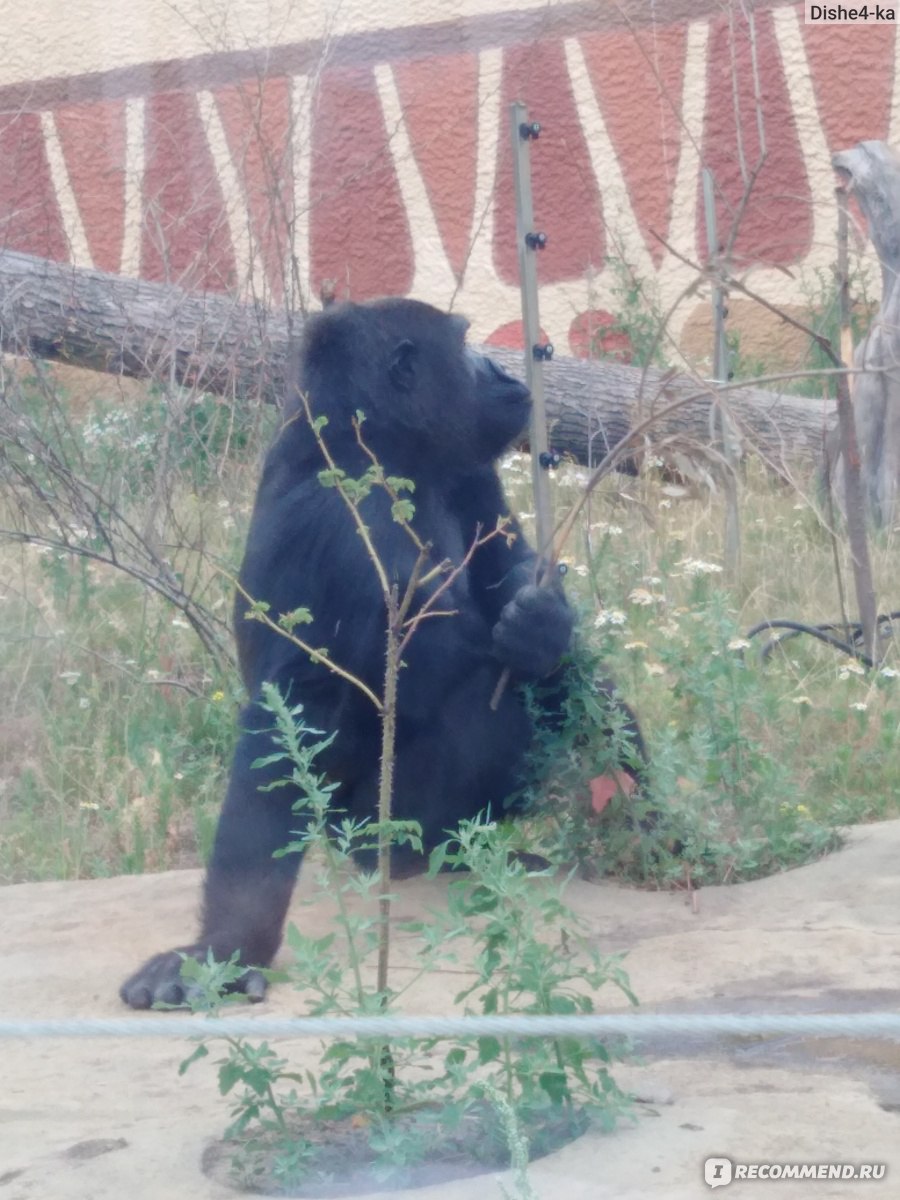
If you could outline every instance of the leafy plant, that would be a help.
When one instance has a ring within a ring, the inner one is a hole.
[[[462,1152],[492,1167],[515,1160],[521,1177],[523,1140],[540,1154],[581,1132],[593,1117],[607,1130],[628,1105],[609,1072],[615,1053],[598,1039],[480,1038],[393,1040],[389,1048],[373,1038],[334,1038],[322,1048],[317,1067],[298,1073],[266,1043],[252,1048],[242,1039],[226,1038],[227,1055],[219,1062],[219,1090],[234,1099],[228,1137],[240,1143],[240,1173],[292,1186],[333,1169],[324,1128],[332,1130],[348,1156],[394,1182],[429,1156]],[[295,956],[287,976],[302,995],[308,1015],[371,1016],[389,1011],[399,997],[438,962],[454,958],[456,945],[474,946],[476,980],[457,995],[457,1002],[484,1013],[591,1013],[597,990],[610,984],[634,1003],[620,959],[603,957],[582,938],[578,920],[567,908],[550,869],[530,870],[515,855],[523,846],[516,828],[484,820],[470,821],[431,855],[430,872],[453,869],[445,911],[401,926],[420,942],[416,971],[404,975],[403,987],[379,990],[374,966],[378,960],[380,877],[356,871],[353,855],[371,852],[381,833],[376,822],[359,821],[331,809],[332,788],[315,770],[315,758],[326,743],[303,724],[302,709],[290,706],[270,687],[265,700],[274,721],[276,752],[264,762],[284,761],[286,783],[301,790],[297,839],[285,852],[303,851],[317,878],[317,893],[335,898],[335,929],[318,938],[291,927],[287,940]],[[215,1008],[239,966],[187,961],[183,969],[195,1009]],[[391,822],[392,843],[420,848],[417,825],[412,822]],[[202,1043],[182,1068],[209,1052]]]
[[[591,350],[592,357],[610,358],[640,366],[656,365],[665,366],[666,362],[661,335],[664,323],[658,296],[650,283],[640,277],[632,266],[622,258],[610,256],[606,261],[613,275],[611,291],[615,301],[615,316],[613,322],[597,332]],[[621,338],[626,339],[627,349],[617,347]]]
[[[811,278],[807,277],[802,281],[807,303],[807,321],[817,334],[824,335],[836,350],[841,345],[839,283],[835,269],[825,270],[819,267]],[[868,268],[857,261],[856,267],[849,272],[849,285],[854,301],[851,307],[850,321],[854,345],[858,345],[867,332],[876,308],[871,293],[871,283]],[[824,380],[798,378],[794,389],[800,394],[833,399],[837,394],[837,378],[828,375]],[[804,365],[814,370],[831,368],[833,364],[816,341],[810,338]]]
[[[216,395],[183,389],[165,390],[151,387],[147,400],[138,406],[96,405],[82,427],[81,433],[96,480],[108,479],[110,474],[124,472],[121,478],[137,492],[152,482],[159,469],[160,462],[195,488],[207,487],[229,457],[245,455],[260,442],[261,425],[272,425],[272,417],[251,403],[234,404]]]
[[[614,797],[601,819],[592,806],[591,780],[616,778],[624,766],[642,773],[642,760],[623,709],[613,703],[598,682],[605,676],[605,662],[597,644],[582,636],[567,666],[568,684],[561,721],[552,727],[537,725],[532,751],[530,779],[522,795],[527,810],[535,819],[537,840],[554,858],[573,863],[583,877],[591,878],[604,873],[627,873],[641,878],[659,873],[661,861],[671,862],[666,843],[674,837],[667,820],[655,811],[651,794],[646,787],[631,795]]]

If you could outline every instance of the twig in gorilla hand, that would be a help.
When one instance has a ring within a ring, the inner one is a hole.
[[[395,705],[394,819],[419,821],[426,855],[462,820],[488,809],[499,812],[520,786],[535,723],[559,721],[567,686],[562,660],[569,647],[574,619],[557,577],[545,587],[535,585],[536,556],[509,511],[497,473],[497,458],[527,425],[530,399],[524,386],[465,345],[467,321],[412,300],[391,299],[364,305],[334,305],[307,324],[280,433],[267,455],[250,526],[235,607],[238,658],[249,697],[205,883],[203,921],[197,941],[151,958],[121,986],[121,997],[134,1008],[183,1002],[182,954],[227,960],[235,953],[248,969],[237,986],[253,1000],[265,994],[264,968],[275,956],[300,859],[299,852],[273,857],[290,842],[298,791],[281,783],[267,715],[259,703],[264,683],[273,684],[290,705],[302,704],[307,726],[335,735],[316,762],[335,785],[334,806],[359,819],[377,814],[383,718],[370,696],[384,697],[386,636],[390,611],[383,584],[405,596],[410,580],[417,581],[405,620],[415,624],[414,636],[406,637]],[[362,494],[356,507],[371,547],[335,486],[323,486],[322,442],[326,440],[332,466],[346,480],[360,480],[376,465],[382,476],[412,481],[415,511],[400,521],[390,491],[375,485]],[[643,750],[636,721],[607,680],[597,684],[619,711],[639,753]],[[529,715],[519,684],[545,679],[541,712]],[[489,703],[499,670],[510,668],[512,684],[493,711]],[[279,620],[303,611],[304,638],[286,637]],[[397,865],[405,871],[425,864],[406,846],[396,848]],[[250,596],[267,605],[266,620],[246,620]],[[432,621],[436,599],[453,617]],[[358,413],[365,417],[365,445],[357,435]],[[317,435],[316,422],[327,417],[327,438]],[[481,537],[500,526],[504,536]],[[416,566],[425,547],[428,564]]]

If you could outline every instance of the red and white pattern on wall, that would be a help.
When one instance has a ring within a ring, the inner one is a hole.
[[[415,40],[385,30],[383,52],[356,62],[347,54],[316,70],[298,53],[298,69],[245,77],[222,84],[222,70],[181,90],[155,90],[152,67],[106,96],[100,78],[96,97],[33,107],[0,103],[0,247],[196,289],[233,290],[278,305],[290,296],[315,297],[325,280],[341,298],[410,293],[466,311],[481,339],[511,346],[521,343],[508,102],[522,99],[545,130],[532,152],[536,214],[550,241],[539,259],[543,324],[558,348],[585,355],[600,345],[628,357],[612,316],[625,268],[666,308],[694,277],[679,255],[696,262],[706,257],[700,166],[715,173],[718,225],[727,237],[749,178],[755,179],[733,246],[738,262],[755,266],[756,289],[783,303],[800,302],[804,279],[833,258],[834,205],[830,153],[866,138],[900,138],[896,29],[892,26],[805,27],[798,5],[757,10],[752,32],[743,20],[721,15],[665,26],[592,30],[588,11],[575,34],[482,45],[416,55]]]

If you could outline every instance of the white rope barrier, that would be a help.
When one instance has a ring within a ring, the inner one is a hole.
[[[402,1039],[406,1038],[525,1037],[629,1037],[637,1039],[669,1035],[720,1037],[767,1034],[818,1037],[880,1038],[900,1041],[900,1014],[878,1012],[840,1015],[818,1014],[763,1015],[663,1014],[564,1015],[412,1016],[298,1018],[185,1016],[168,1013],[116,1018],[26,1019],[0,1019],[0,1039],[71,1038],[300,1038],[305,1037]]]

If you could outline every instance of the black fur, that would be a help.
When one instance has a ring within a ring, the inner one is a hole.
[[[370,465],[353,432],[353,416],[364,412],[363,438],[387,474],[415,480],[413,526],[436,562],[459,563],[475,540],[509,516],[495,466],[498,456],[526,427],[530,405],[526,387],[465,346],[466,321],[412,300],[385,300],[370,304],[334,306],[310,321],[300,350],[296,391],[287,399],[284,426],[267,456],[239,579],[246,594],[269,605],[272,617],[306,606],[315,622],[299,628],[300,634],[380,695],[383,686],[386,612],[376,572],[340,495],[320,483],[323,457],[300,406],[299,393],[307,395],[314,415],[328,416],[322,435],[335,461],[355,479]],[[517,684],[552,674],[569,646],[574,617],[559,585],[535,587],[535,555],[511,519],[507,533],[482,546],[439,604],[457,615],[424,620],[409,644],[399,682],[394,816],[419,820],[426,851],[445,838],[447,829],[489,807],[498,812],[518,785],[532,730]],[[272,719],[257,703],[262,682],[273,681],[291,704],[302,703],[307,725],[338,735],[316,763],[338,786],[334,804],[358,817],[375,812],[381,727],[376,709],[362,693],[260,622],[244,620],[247,604],[240,596],[236,605],[236,633],[240,664],[250,701],[242,717],[242,729],[205,885],[203,925],[198,941],[182,951],[226,959],[236,950],[247,967],[268,966],[277,950],[299,860],[297,855],[273,858],[297,826],[291,789],[258,790],[284,774],[284,764],[254,770],[250,764],[267,753],[266,733]],[[377,487],[363,503],[363,513],[381,561],[402,594],[418,553],[408,535],[392,517],[389,498]],[[152,957],[120,990],[124,1001],[136,1008],[183,999],[178,951]],[[258,999],[266,986],[257,971],[245,974],[241,990]],[[495,712],[489,702],[504,666],[513,674]]]

